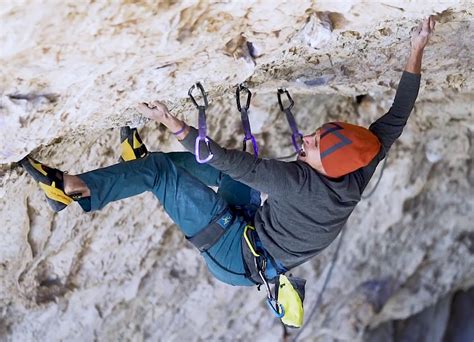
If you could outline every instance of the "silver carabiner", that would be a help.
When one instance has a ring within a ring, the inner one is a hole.
[[[188,92],[189,96],[199,112],[198,117],[198,128],[199,134],[195,141],[195,157],[197,162],[201,164],[206,163],[213,158],[213,153],[211,152],[209,140],[207,136],[207,130],[205,110],[206,110],[208,106],[207,95],[201,83],[197,82],[196,84],[192,85]],[[192,93],[195,88],[198,88],[201,92],[204,101],[204,105],[199,105],[193,96]],[[200,149],[201,142],[204,142],[207,148],[208,154],[207,158],[201,158]]]

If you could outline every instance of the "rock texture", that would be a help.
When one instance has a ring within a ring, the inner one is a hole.
[[[265,295],[253,289],[235,288],[220,283],[209,275],[197,252],[190,247],[150,193],[114,203],[99,212],[84,215],[77,204],[58,214],[51,213],[38,187],[15,163],[29,153],[55,167],[77,173],[115,163],[119,156],[118,127],[127,124],[144,126],[145,120],[133,109],[136,102],[163,99],[176,114],[196,124],[196,114],[186,94],[191,84],[202,80],[212,102],[208,112],[209,135],[227,147],[240,148],[242,133],[233,95],[235,85],[244,81],[254,91],[250,119],[264,156],[280,156],[292,153],[287,124],[277,107],[275,89],[285,85],[295,97],[295,114],[300,127],[307,133],[329,119],[367,125],[389,108],[409,49],[409,33],[423,15],[436,14],[438,23],[432,42],[425,53],[421,94],[405,132],[390,153],[381,183],[372,197],[360,203],[349,221],[340,254],[321,306],[300,337],[309,341],[362,340],[365,332],[389,321],[407,319],[456,291],[474,286],[474,157],[473,78],[474,6],[471,1],[413,2],[393,0],[380,2],[303,0],[295,2],[241,1],[218,3],[204,1],[116,2],[1,2],[0,7],[0,206],[1,210],[0,269],[0,339],[15,341],[99,340],[168,341],[227,340],[277,340],[283,332],[262,301]],[[293,272],[308,279],[306,309],[310,310],[323,283],[335,245]],[[173,151],[181,148],[171,135],[156,125],[148,122],[141,131],[149,150]]]
[[[367,331],[364,337],[364,341],[376,342],[380,341],[391,342],[405,342],[414,341],[418,342],[422,341],[431,342],[439,341],[452,342],[465,342],[474,340],[474,327],[471,320],[474,316],[474,287],[468,291],[459,291],[453,295],[449,294],[437,303],[406,319],[390,321],[379,325],[376,329]]]

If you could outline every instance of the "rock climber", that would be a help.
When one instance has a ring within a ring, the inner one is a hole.
[[[198,164],[192,153],[186,152],[163,153],[147,151],[134,128],[123,133],[122,163],[76,175],[70,175],[42,164],[30,157],[24,158],[20,163],[46,193],[47,200],[55,211],[62,210],[74,200],[87,212],[99,210],[111,202],[149,191],[160,201],[167,213],[185,235],[201,252],[211,273],[220,280],[231,285],[249,286],[261,283],[258,277],[259,265],[255,263],[253,244],[257,244],[265,259],[265,277],[270,279],[308,260],[322,251],[336,238],[360,199],[377,166],[403,131],[413,107],[419,91],[422,56],[435,25],[434,17],[428,17],[412,32],[410,53],[391,108],[388,112],[366,128],[342,122],[326,123],[303,138],[303,147],[296,160],[291,162],[258,158],[246,152],[224,148],[210,139],[210,148],[215,157],[207,164]],[[156,101],[149,104],[139,104],[137,109],[141,114],[166,126],[188,151],[193,152],[198,131],[173,115],[162,102]],[[260,193],[268,194],[267,200],[261,204]],[[244,233],[250,227],[252,244]],[[216,193],[209,185],[219,188]]]

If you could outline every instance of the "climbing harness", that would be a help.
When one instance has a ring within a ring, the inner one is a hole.
[[[248,114],[249,107],[252,94],[248,88],[241,84],[239,84],[236,89],[236,100],[237,108],[241,114],[241,119],[244,131],[243,147],[243,151],[246,151],[247,141],[251,141],[253,146],[254,154],[255,158],[258,158],[258,147],[255,139],[251,131],[249,119]],[[241,107],[241,91],[246,92],[247,94],[247,98],[245,106]]]
[[[287,89],[279,88],[277,91],[278,101],[280,108],[285,114],[288,122],[292,131],[292,142],[295,149],[296,153],[299,153],[302,149],[302,142],[303,134],[299,131],[295,120],[291,110],[294,106],[294,102],[289,93]],[[281,95],[285,93],[289,101],[289,105],[285,108],[282,101]]]
[[[254,266],[259,278],[258,286],[264,285],[267,297],[266,302],[271,311],[277,319],[278,317],[284,325],[298,328],[302,326],[304,313],[303,306],[305,280],[289,276],[288,277],[284,274],[287,270],[283,265],[269,255],[265,250],[253,226],[247,225],[244,230],[243,237],[253,257]],[[275,283],[273,295],[269,282]],[[249,274],[249,278],[254,279],[253,274]]]
[[[205,112],[208,106],[207,95],[201,83],[197,82],[196,84],[192,85],[188,92],[188,94],[194,104],[198,110],[198,128],[199,134],[195,142],[195,153],[196,161],[201,164],[209,162],[213,158],[213,154],[210,148],[210,144],[207,135],[206,115]],[[195,99],[192,94],[195,88],[197,88],[200,90],[204,103],[203,105],[199,105]],[[205,158],[201,158],[200,149],[201,142],[207,146],[208,156]]]
[[[201,230],[195,235],[191,237],[185,237],[190,242],[201,252],[205,252],[215,244],[225,233],[227,229],[234,221],[235,216],[228,207],[220,216],[208,225],[208,226]]]
[[[267,295],[267,299],[266,301],[268,306],[274,315],[278,318],[282,318],[285,314],[284,309],[278,301],[276,297],[272,293],[269,283],[265,274],[267,266],[267,258],[263,255],[263,251],[261,245],[258,241],[259,240],[255,241],[255,227],[248,225],[244,229],[244,238],[247,244],[249,249],[253,256],[254,264],[262,283],[265,287]]]
[[[254,227],[248,224],[244,227],[243,237],[252,255],[254,266],[256,273],[249,270],[244,275],[258,285],[258,290],[263,285],[266,291],[266,302],[274,316],[287,326],[297,328],[302,326],[304,313],[303,306],[305,280],[289,276],[283,275],[287,270],[282,264],[270,256],[263,247]],[[223,237],[227,230],[234,222],[236,215],[232,210],[228,208],[211,223],[195,235],[185,238],[190,242],[202,253],[206,253],[209,256],[208,250]],[[274,291],[270,288],[270,283],[275,283]],[[220,265],[229,272],[231,271]]]

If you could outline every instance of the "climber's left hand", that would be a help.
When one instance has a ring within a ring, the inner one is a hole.
[[[140,103],[137,107],[137,111],[144,116],[152,120],[159,122],[163,122],[166,118],[170,116],[169,110],[165,104],[159,101],[154,101],[150,103]]]

